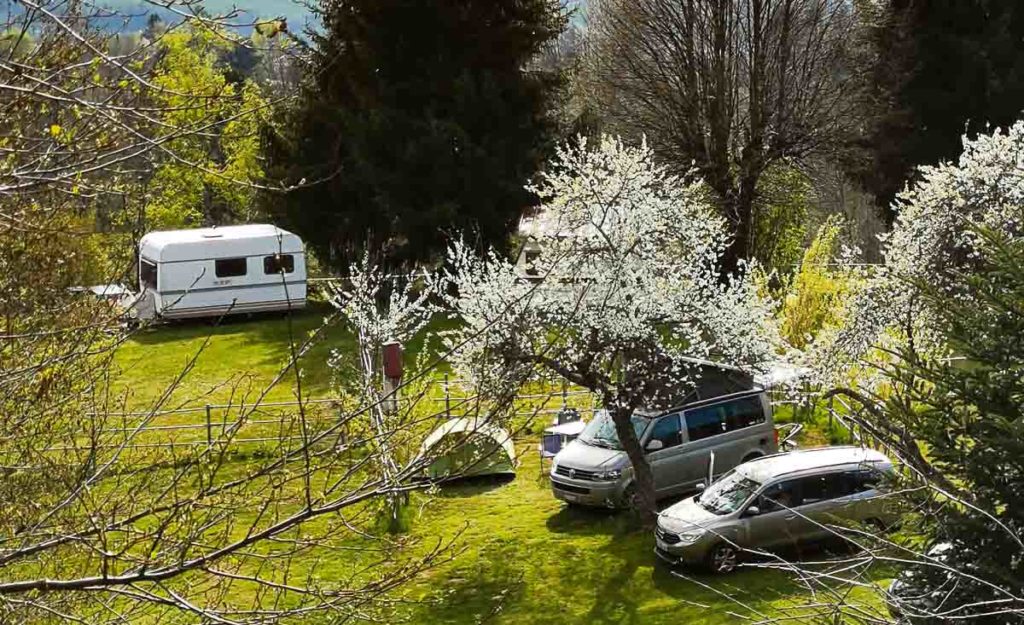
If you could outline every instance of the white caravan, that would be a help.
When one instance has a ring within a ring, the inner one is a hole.
[[[151,232],[143,237],[139,246],[139,284],[142,292],[135,305],[135,316],[140,319],[162,318],[169,319],[213,316],[304,308],[306,299],[307,276],[303,242],[298,236],[272,225],[255,224],[183,230]]]

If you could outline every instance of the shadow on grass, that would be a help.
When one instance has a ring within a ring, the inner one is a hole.
[[[264,339],[287,342],[287,325],[289,312],[276,311],[205,318],[168,320],[136,333],[133,338],[136,342],[146,345],[155,345],[168,342],[199,338],[211,335],[216,336],[243,333],[252,333]],[[323,304],[311,304],[305,308],[291,313],[293,323],[307,330],[319,325],[325,315],[330,313],[333,309]]]
[[[602,582],[596,593],[596,599],[590,610],[579,622],[586,623],[638,624],[642,622],[638,611],[640,603],[632,587],[632,581],[641,564],[640,553],[633,553],[635,549],[630,548],[628,553],[621,553],[619,563],[613,570],[607,571],[608,575]],[[612,544],[611,550],[621,551],[621,546]]]
[[[450,499],[471,497],[489,492],[510,484],[516,479],[515,474],[504,474],[486,475],[466,477],[445,481],[439,486],[437,497]]]
[[[555,514],[549,517],[546,522],[547,529],[553,533],[579,535],[598,535],[619,536],[635,532],[642,531],[638,517],[630,511],[594,507],[570,505],[566,504]]]
[[[643,530],[638,516],[635,512],[627,510],[564,504],[557,514],[547,518],[547,528],[553,532],[567,534],[604,535],[620,535],[635,532],[650,532],[654,530]],[[659,500],[658,509],[663,510],[686,497],[676,496]]]
[[[780,600],[806,589],[800,577],[810,571],[824,572],[836,566],[845,566],[858,550],[843,542],[824,542],[785,546],[769,554],[747,554],[740,568],[730,574],[716,575],[704,567],[695,565],[671,565],[658,559],[652,571],[652,583],[658,590],[683,602],[703,605],[720,613],[733,613],[739,618],[763,618],[759,611],[770,610],[764,605],[774,600]],[[891,571],[888,566],[872,566],[865,579],[870,580],[885,578]],[[791,563],[793,570],[786,568]]]
[[[491,621],[508,606],[524,599],[524,573],[521,555],[515,545],[506,543],[490,544],[486,554],[453,570],[447,575],[442,588],[437,589],[421,608],[425,608],[426,612],[413,618],[411,622],[452,623],[482,623]]]

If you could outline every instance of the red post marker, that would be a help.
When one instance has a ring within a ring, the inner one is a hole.
[[[383,362],[384,376],[389,379],[397,380],[402,377],[403,371],[402,345],[398,341],[387,343],[383,345]]]

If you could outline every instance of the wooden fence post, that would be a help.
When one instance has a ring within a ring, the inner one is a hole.
[[[212,445],[212,434],[211,411],[211,406],[207,403],[205,407],[206,425],[206,430],[207,440],[208,446]]]
[[[449,419],[451,418],[450,409],[450,400],[449,379],[449,375],[446,373],[444,377],[445,410],[446,418]]]

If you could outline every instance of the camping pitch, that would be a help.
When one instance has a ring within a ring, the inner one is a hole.
[[[515,452],[510,433],[505,430],[482,419],[456,418],[446,422],[436,429],[424,440],[419,453],[421,458],[433,457],[434,459],[424,470],[425,477],[432,480],[443,480],[485,475],[510,474],[515,473]]]

